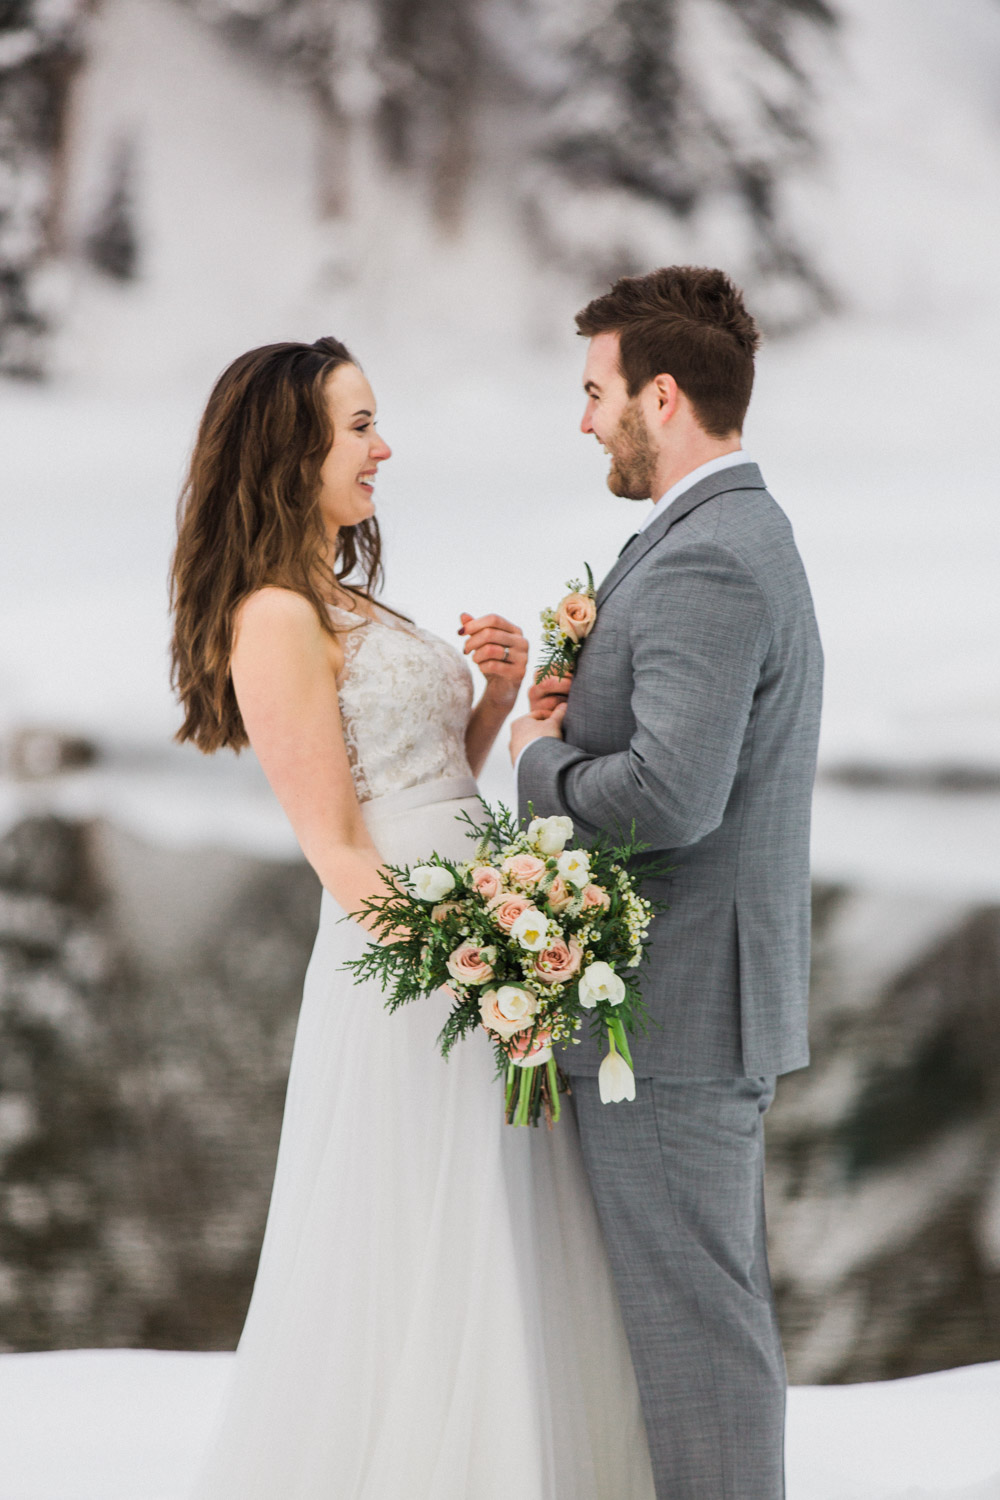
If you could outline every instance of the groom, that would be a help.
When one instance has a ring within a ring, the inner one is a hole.
[[[631,828],[673,867],[669,877],[644,882],[644,893],[668,906],[654,921],[641,986],[654,1026],[631,1043],[637,1080],[635,1102],[602,1105],[595,1080],[601,1051],[589,1038],[565,1051],[587,1168],[612,1264],[641,1394],[659,1500],[781,1500],[786,1375],[768,1273],[763,1204],[763,1120],[778,1074],[806,1065],[809,938],[809,825],[820,712],[822,654],[807,581],[788,521],[739,443],[753,380],[758,333],[737,289],[719,270],[676,266],[620,281],[576,316],[579,333],[589,338],[582,431],[596,436],[611,458],[608,486],[618,497],[654,501],[597,591],[597,619],[571,677],[532,688],[532,713],[511,726],[521,815],[570,815],[581,841]]]

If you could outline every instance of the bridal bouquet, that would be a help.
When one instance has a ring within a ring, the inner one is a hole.
[[[484,1027],[495,1047],[499,1076],[504,1080],[506,1121],[518,1125],[537,1124],[543,1110],[550,1125],[560,1118],[559,1090],[566,1085],[553,1056],[552,1043],[571,1041],[587,1017],[594,1036],[607,1035],[609,1050],[599,1069],[599,1094],[604,1103],[635,1099],[635,1082],[627,1034],[645,1026],[645,1012],[635,972],[642,959],[654,906],[638,894],[625,862],[646,847],[632,839],[614,848],[603,841],[586,850],[570,846],[574,828],[569,817],[532,818],[525,831],[503,805],[494,814],[485,802],[486,820],[481,824],[462,814],[478,841],[474,858],[459,863],[432,853],[416,867],[386,866],[390,893],[364,901],[362,913],[384,940],[347,964],[359,983],[371,978],[385,989],[390,1012],[446,984],[455,1001],[438,1039],[443,1056],[465,1035]]]

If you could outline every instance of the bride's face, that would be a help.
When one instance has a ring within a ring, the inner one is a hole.
[[[367,379],[354,364],[345,364],[336,368],[327,379],[324,391],[335,437],[321,468],[319,504],[327,532],[356,524],[374,514],[374,488],[378,464],[391,456],[391,450],[375,431],[375,399]]]

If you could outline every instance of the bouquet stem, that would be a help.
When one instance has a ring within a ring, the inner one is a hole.
[[[617,1050],[625,1060],[629,1067],[634,1069],[633,1063],[624,1026],[620,1018],[616,1017],[608,1020],[609,1042],[612,1051]]]
[[[530,1067],[519,1067],[512,1063],[507,1068],[505,1092],[505,1117],[508,1124],[525,1126],[538,1124],[543,1111],[550,1129],[559,1119],[561,1114],[560,1091],[568,1092],[568,1083],[553,1057],[545,1063]]]

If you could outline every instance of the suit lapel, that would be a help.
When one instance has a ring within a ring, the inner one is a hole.
[[[601,583],[595,595],[598,609],[633,568],[667,533],[674,524],[706,501],[731,491],[766,488],[758,467],[754,462],[733,466],[703,479],[678,496],[622,553]]]

